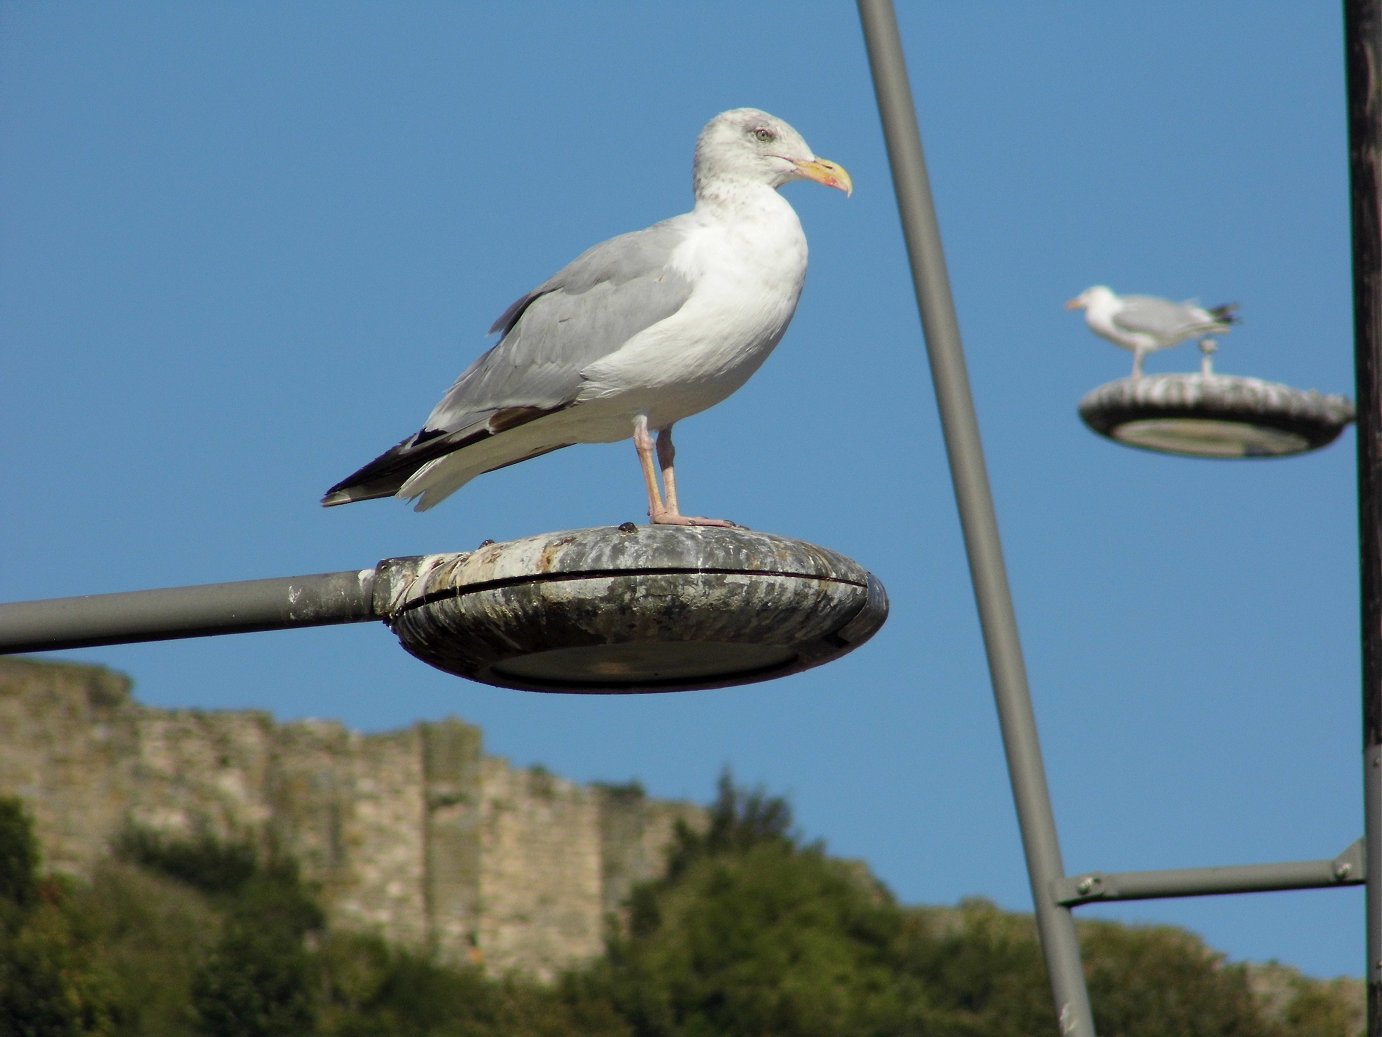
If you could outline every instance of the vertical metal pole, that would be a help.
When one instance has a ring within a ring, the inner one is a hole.
[[[965,540],[1031,885],[1039,934],[1050,977],[1061,1034],[1093,1037],[1094,1027],[1071,910],[1056,901],[1054,886],[1064,873],[1056,829],[968,377],[895,14],[890,0],[857,0],[891,165],[960,517]]]
[[[1382,466],[1382,385],[1379,380],[1382,351],[1382,222],[1379,218],[1379,172],[1382,168],[1382,5],[1377,0],[1344,0],[1353,268],[1363,682],[1364,776],[1367,952],[1367,1032],[1370,1037],[1382,1037]]]

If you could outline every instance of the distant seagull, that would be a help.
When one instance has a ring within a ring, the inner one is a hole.
[[[1065,304],[1067,309],[1084,309],[1086,322],[1096,334],[1134,353],[1132,377],[1142,377],[1145,354],[1173,346],[1188,339],[1209,337],[1226,332],[1241,319],[1234,315],[1238,304],[1228,304],[1206,309],[1191,301],[1177,303],[1163,298],[1139,295],[1119,296],[1106,286],[1096,284]]]
[[[727,526],[733,523],[680,514],[674,474],[673,423],[720,402],[743,385],[782,338],[797,306],[807,265],[807,245],[797,215],[776,189],[802,178],[851,194],[852,181],[843,167],[814,155],[799,133],[781,119],[752,108],[723,112],[708,123],[698,138],[693,168],[694,206],[691,212],[597,244],[508,308],[489,330],[503,334],[499,342],[465,371],[416,433],[331,488],[321,502],[328,506],[394,495],[415,501],[418,511],[432,507],[475,476],[576,443],[612,442],[632,436],[640,460],[652,523]],[[646,137],[646,125],[628,127]]]

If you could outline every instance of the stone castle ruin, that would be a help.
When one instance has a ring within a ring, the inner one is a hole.
[[[149,708],[132,700],[130,679],[101,667],[0,658],[0,795],[18,796],[32,813],[47,868],[80,876],[86,874],[130,823],[168,834],[208,834],[287,851],[318,890],[332,925],[366,931],[451,961],[478,960],[492,973],[521,972],[543,980],[601,954],[608,920],[622,912],[633,884],[659,876],[678,821],[704,825],[704,809],[691,804],[646,799],[638,789],[577,785],[536,769],[520,769],[483,753],[480,729],[451,718],[382,734],[353,733],[338,723],[315,720],[278,724],[265,712]]]

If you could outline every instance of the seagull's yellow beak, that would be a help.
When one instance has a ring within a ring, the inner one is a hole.
[[[842,191],[848,196],[852,195],[852,179],[844,167],[822,158],[814,158],[810,160],[793,160],[798,172],[802,177]]]
[[[1063,305],[1068,310],[1075,310],[1084,308],[1086,304],[1082,298],[1077,297],[1070,300]]]

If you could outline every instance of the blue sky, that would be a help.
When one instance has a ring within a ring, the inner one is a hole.
[[[840,550],[877,574],[890,591],[892,618],[872,642],[831,666],[766,685],[685,695],[605,698],[532,695],[467,683],[415,663],[383,628],[354,626],[64,652],[130,673],[141,701],[161,707],[255,708],[380,731],[453,714],[483,727],[488,752],[582,781],[639,779],[653,796],[708,800],[720,769],[791,799],[802,833],[869,865],[906,903],[950,903],[973,894],[1022,910],[1031,905],[957,520],[855,8],[842,4],[139,3],[0,4],[0,455],[11,489],[0,502],[0,600],[19,600],[365,568],[380,559],[643,518],[642,482],[629,444],[573,448],[482,478],[424,516],[390,500],[323,510],[324,489],[417,427],[509,303],[591,243],[687,209],[691,148],[698,129],[720,109],[750,104],[779,114],[855,177],[853,199],[805,183],[786,187],[812,243],[811,271],[795,322],[777,353],[736,397],[678,426],[678,471],[686,508]],[[1128,373],[1130,356],[1096,338],[1061,303],[1089,285],[1241,305],[1245,322],[1221,343],[1218,370],[1352,395],[1345,104],[1340,15],[1332,6],[1177,3],[1137,6],[1070,1],[1038,5],[902,5],[901,23],[1069,872],[1147,869],[1333,857],[1362,833],[1354,433],[1305,458],[1241,463],[1176,459],[1120,448],[1085,431],[1074,409],[1084,392]],[[1277,959],[1322,976],[1363,972],[1363,893],[1355,889],[1104,906],[1082,916],[1183,924],[1238,961]],[[1150,373],[1195,368],[1189,346],[1150,358]]]

